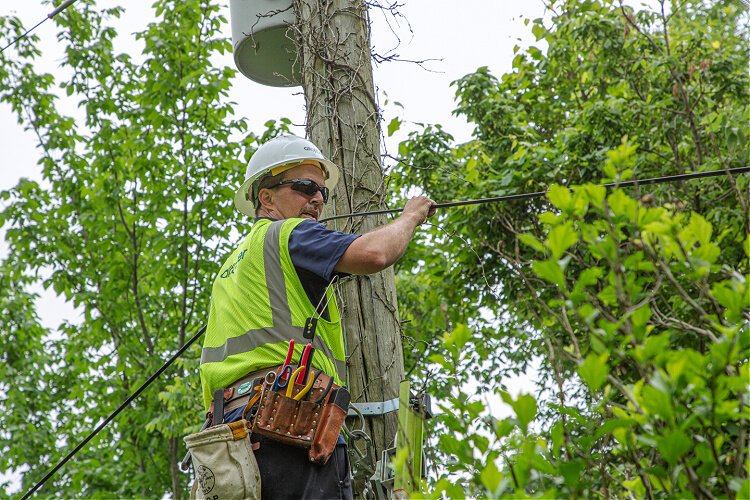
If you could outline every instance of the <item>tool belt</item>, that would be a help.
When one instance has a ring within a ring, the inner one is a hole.
[[[314,378],[311,387],[307,390],[307,384],[296,384],[290,373],[286,386],[274,391],[274,383],[281,374],[283,366],[253,372],[238,380],[226,388],[215,391],[207,416],[206,423],[200,433],[186,437],[185,441],[188,446],[188,453],[180,466],[186,471],[192,460],[196,471],[210,468],[205,464],[218,447],[229,446],[220,444],[229,436],[241,442],[239,452],[251,471],[257,470],[257,465],[247,457],[244,450],[250,441],[249,435],[245,436],[233,429],[240,423],[223,424],[223,415],[237,408],[244,407],[242,425],[253,433],[290,445],[307,449],[310,461],[322,465],[328,462],[333,453],[349,407],[350,395],[347,390],[333,383],[333,378],[320,371],[307,375]],[[208,446],[201,459],[195,456],[197,445]],[[225,462],[228,457],[215,458],[217,464]],[[201,490],[197,495],[209,489],[201,482]],[[295,365],[288,365],[294,373]],[[257,406],[254,416],[250,415]],[[251,423],[244,418],[252,418]]]
[[[234,499],[260,499],[260,472],[253,452],[254,448],[250,438],[252,423],[244,418],[259,398],[264,378],[255,376],[265,374],[267,370],[252,373],[233,383],[229,388],[216,390],[204,425],[200,432],[184,437],[188,451],[180,466],[185,471],[192,464],[196,473],[190,498],[198,500],[222,498],[227,500]],[[243,419],[227,424],[223,424],[224,413],[244,406]]]
[[[274,391],[274,381],[281,376],[282,368],[268,373],[264,381],[258,409],[253,421],[252,432],[289,445],[307,449],[310,461],[322,465],[328,461],[334,450],[349,406],[350,396],[347,390],[333,383],[333,378],[321,372],[309,376],[315,376],[312,386],[302,397],[294,398],[306,389],[307,384],[298,384],[293,380],[289,380],[287,386]]]
[[[276,370],[279,367],[271,367],[253,372],[239,379],[223,390],[223,410],[222,414],[224,415],[240,407],[246,407],[251,398],[256,394],[256,388],[261,388],[266,374],[270,371]],[[208,411],[212,416],[219,413],[213,410],[217,400],[213,400]],[[245,409],[250,410],[250,408]]]

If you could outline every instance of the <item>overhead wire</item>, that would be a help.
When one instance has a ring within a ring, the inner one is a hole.
[[[726,169],[674,175],[601,184],[596,186],[608,188],[627,187],[673,182],[725,175],[740,174],[750,172],[750,166]],[[549,190],[524,193],[495,197],[471,200],[440,203],[433,204],[433,208],[445,208],[502,202],[546,196]],[[353,213],[333,216],[321,219],[317,222],[324,223],[336,219],[387,214],[394,214],[403,212],[404,208],[397,208]]]
[[[75,2],[75,0],[67,0],[47,15],[47,16],[34,26],[16,38],[0,50],[0,53],[2,53],[7,49],[15,44],[33,31],[40,26],[49,19],[51,19]]]

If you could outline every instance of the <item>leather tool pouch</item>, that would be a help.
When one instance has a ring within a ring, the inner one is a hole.
[[[303,400],[294,400],[293,396],[305,387],[295,383],[291,398],[286,396],[286,387],[276,392],[271,390],[271,385],[265,384],[259,407],[253,423],[253,432],[286,444],[307,449],[311,461],[320,464],[325,464],[333,452],[341,429],[346,411],[342,417],[329,401],[334,390],[347,391],[331,383],[329,375],[321,374]]]
[[[308,454],[310,461],[322,465],[326,463],[334,451],[343,424],[346,417],[347,411],[333,403],[331,402],[322,407],[318,429],[314,436],[312,444]],[[344,391],[347,389],[339,389],[339,391]]]

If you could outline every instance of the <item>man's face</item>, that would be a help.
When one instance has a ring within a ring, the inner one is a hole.
[[[278,219],[283,219],[300,217],[317,221],[321,216],[324,205],[322,194],[317,190],[312,196],[293,189],[290,184],[285,184],[269,190],[270,194],[270,202],[266,208],[266,212],[272,217]],[[292,179],[306,179],[314,182],[320,186],[325,186],[324,174],[317,165],[309,164],[302,164],[284,172],[283,180]]]

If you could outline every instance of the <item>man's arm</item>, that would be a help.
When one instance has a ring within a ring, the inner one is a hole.
[[[407,203],[401,216],[388,224],[365,234],[353,241],[349,246],[335,267],[335,271],[351,274],[372,274],[383,270],[395,263],[404,253],[418,226],[435,213],[434,202],[425,196],[418,196],[410,199]]]

